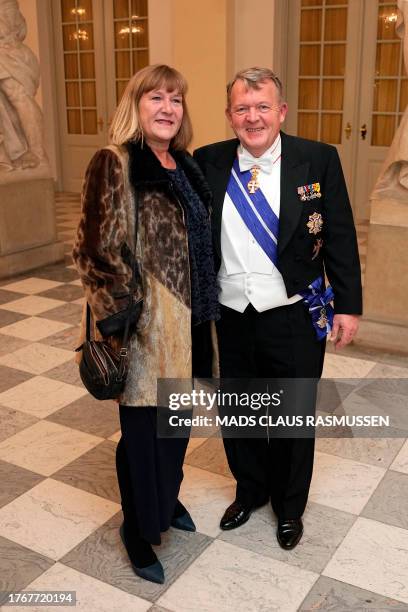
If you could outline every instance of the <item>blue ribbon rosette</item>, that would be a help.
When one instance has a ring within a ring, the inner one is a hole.
[[[322,340],[330,333],[333,326],[334,309],[331,303],[334,298],[334,293],[332,287],[328,286],[323,292],[323,278],[318,276],[308,287],[308,289],[299,293],[303,297],[303,301],[307,307],[312,319],[312,322],[316,332],[318,340]]]

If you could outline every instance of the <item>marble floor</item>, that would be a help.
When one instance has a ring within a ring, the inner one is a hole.
[[[368,439],[318,439],[314,474],[308,507],[304,516],[305,534],[299,546],[289,553],[280,549],[275,538],[276,522],[268,505],[256,511],[245,525],[233,532],[220,532],[219,517],[234,497],[234,484],[226,464],[221,443],[217,438],[190,440],[181,497],[197,524],[196,534],[170,529],[157,552],[165,568],[166,584],[157,586],[134,576],[118,535],[121,515],[114,465],[115,447],[120,435],[117,408],[113,402],[96,402],[82,388],[71,350],[76,346],[82,303],[82,288],[68,255],[79,214],[78,196],[60,193],[57,204],[59,238],[65,242],[67,255],[64,263],[48,266],[0,283],[0,590],[72,590],[77,592],[77,605],[86,612],[142,611],[207,612],[326,610],[342,612],[349,610],[408,610],[408,443],[404,438]],[[338,355],[329,346],[325,369],[325,376],[408,378],[407,358],[349,347]],[[359,226],[359,241],[364,256],[366,228]]]

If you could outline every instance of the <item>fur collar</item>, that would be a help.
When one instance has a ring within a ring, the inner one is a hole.
[[[140,141],[134,142],[129,141],[126,145],[129,155],[129,174],[131,183],[134,188],[145,188],[157,187],[160,185],[165,188],[170,184],[170,180],[166,171],[148,145],[144,143],[142,148]],[[212,196],[211,191],[199,167],[190,154],[186,151],[177,151],[170,148],[170,153],[181,166],[192,186],[208,210],[211,210]]]

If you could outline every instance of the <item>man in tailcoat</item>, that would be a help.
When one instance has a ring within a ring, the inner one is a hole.
[[[280,79],[268,68],[252,68],[238,73],[227,87],[227,117],[237,138],[205,146],[193,153],[213,191],[213,237],[220,292],[221,318],[217,325],[221,379],[290,378],[318,379],[321,375],[327,334],[338,349],[350,342],[356,333],[362,308],[361,276],[355,227],[337,149],[330,145],[287,135],[280,130],[287,112]],[[313,468],[314,437],[260,439],[223,437],[228,464],[237,483],[235,500],[226,510],[219,525],[225,530],[237,528],[248,520],[253,509],[270,501],[278,519],[277,539],[282,548],[290,549],[297,545],[303,533],[302,516],[306,505]],[[325,274],[331,286],[325,287]]]

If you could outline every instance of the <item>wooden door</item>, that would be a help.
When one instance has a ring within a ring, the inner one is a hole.
[[[141,68],[149,64],[149,35],[148,0],[105,0],[105,57],[108,87],[106,92],[107,108],[107,127],[108,129],[115,109],[131,76]]]
[[[104,129],[104,118],[106,114],[104,49],[99,43],[103,38],[103,0],[62,0],[52,3],[55,38],[59,116],[59,129],[62,165],[62,179],[63,189],[67,191],[80,191],[86,166],[93,151],[104,145],[106,141],[106,133]]]
[[[407,78],[403,73],[402,46],[395,34],[396,2],[372,0],[290,0],[288,39],[295,42],[288,47],[288,95],[289,109],[287,125],[288,132],[307,138],[324,141],[336,146],[339,152],[356,219],[361,220],[369,217],[369,196],[407,101]]]
[[[291,37],[295,36],[295,43],[288,48],[288,95],[289,109],[287,127],[289,132],[309,139],[327,142],[337,146],[347,181],[350,187],[352,176],[352,155],[354,140],[351,127],[353,119],[355,98],[358,76],[358,64],[355,60],[355,50],[357,45],[361,15],[361,2],[353,0],[292,0],[290,4],[289,24]]]
[[[148,37],[148,0],[55,0],[52,5],[57,61],[57,80],[59,115],[59,130],[62,165],[62,186],[65,191],[80,192],[86,166],[96,150],[107,144],[109,125],[117,104],[131,75],[149,62]]]
[[[354,197],[357,207],[357,213],[360,218],[370,218],[369,197],[378,176],[383,162],[408,102],[408,78],[404,68],[403,47],[395,32],[395,25],[397,17],[397,5],[395,1],[366,2],[365,20],[362,41],[362,64],[361,87],[359,99],[359,113],[356,125],[358,144],[355,161],[354,188]],[[364,44],[368,40],[370,44]]]

